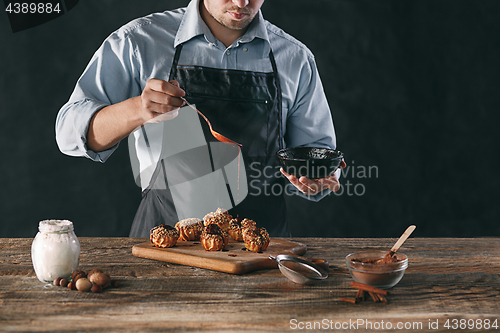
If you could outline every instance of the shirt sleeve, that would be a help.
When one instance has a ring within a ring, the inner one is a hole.
[[[55,129],[56,133],[56,140],[60,150],[65,154],[72,156],[84,156],[95,161],[105,162],[110,155],[116,150],[118,144],[108,150],[97,152],[90,150],[87,146],[87,134],[90,121],[95,113],[105,107],[141,94],[140,80],[138,78],[138,64],[135,56],[133,38],[120,30],[108,37],[95,54],[77,83],[75,88],[69,100],[60,110],[57,116]]]
[[[309,146],[336,149],[336,138],[331,113],[317,68],[314,58],[310,53],[297,76],[299,82],[294,102],[288,111],[286,121],[285,143],[287,147],[292,147]]]
[[[290,110],[288,110],[286,121],[285,141],[286,147],[299,147],[304,146],[336,149],[336,139],[332,116],[314,58],[310,53],[307,62],[302,68],[299,74],[299,83],[296,98]],[[330,194],[331,190],[326,190],[314,195],[307,195],[299,191],[292,184],[291,192],[306,199],[313,201],[318,201]],[[337,170],[337,176],[340,180],[340,170]]]

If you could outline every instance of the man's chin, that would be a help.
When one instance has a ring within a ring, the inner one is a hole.
[[[245,17],[247,18],[241,20],[237,20],[233,18],[229,15],[228,17],[224,17],[224,20],[218,20],[220,24],[221,24],[225,27],[234,30],[243,30],[247,28],[253,20],[254,17]]]
[[[226,27],[233,30],[243,30],[247,28],[249,24],[250,23],[246,23],[238,22],[236,23],[230,23],[225,25],[225,27]]]

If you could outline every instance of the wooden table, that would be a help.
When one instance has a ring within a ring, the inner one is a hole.
[[[356,304],[340,302],[341,297],[354,297],[356,292],[350,285],[351,279],[343,260],[348,253],[361,250],[390,248],[396,239],[334,239],[303,238],[291,239],[308,245],[307,256],[327,259],[331,265],[328,279],[312,286],[297,285],[289,281],[276,269],[261,270],[242,275],[234,275],[134,257],[131,253],[132,246],[145,241],[139,238],[80,238],[81,247],[80,268],[88,271],[99,266],[121,282],[121,286],[98,294],[73,291],[38,281],[32,267],[30,252],[32,239],[0,239],[0,331],[21,332],[90,331],[94,332],[207,331],[217,332],[244,331],[252,332],[313,331],[314,324],[317,331],[358,331],[395,332],[400,327],[413,327],[413,331],[451,332],[453,327],[465,328],[464,332],[485,331],[486,322],[500,324],[499,296],[500,292],[500,238],[463,239],[444,238],[410,238],[400,250],[410,258],[410,265],[400,283],[389,291],[388,304],[378,303],[369,300]],[[490,326],[490,331],[500,331]],[[444,326],[448,322],[450,330]]]

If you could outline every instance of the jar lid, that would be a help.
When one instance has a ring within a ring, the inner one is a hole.
[[[44,220],[39,222],[39,230],[43,232],[65,232],[73,230],[73,224],[71,221],[67,220],[57,220],[53,219],[51,220]]]

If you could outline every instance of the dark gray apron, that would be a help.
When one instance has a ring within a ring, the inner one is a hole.
[[[285,183],[283,177],[279,176],[279,164],[275,152],[283,146],[282,123],[282,96],[276,64],[272,51],[268,55],[274,71],[266,73],[236,70],[227,70],[195,66],[177,65],[183,46],[179,45],[176,51],[169,79],[178,81],[181,87],[186,93],[185,98],[206,116],[210,121],[214,130],[232,140],[241,144],[242,167],[246,172],[246,179],[242,178],[249,193],[241,202],[231,194],[231,187],[227,186],[232,208],[228,210],[231,215],[255,220],[258,226],[265,227],[272,236],[290,236],[286,222],[286,208],[283,195]],[[205,121],[200,116],[200,122],[208,148],[196,148],[159,161],[148,188],[143,191],[143,198],[136,214],[130,234],[131,237],[148,237],[151,228],[162,223],[173,225],[179,220],[170,187],[155,189],[155,183],[172,185],[172,179],[185,181],[200,177],[200,173],[206,173],[217,169],[216,163],[224,164],[220,159],[234,160],[239,152],[234,146],[218,143],[211,133]],[[222,145],[228,148],[216,162],[214,150]],[[196,160],[211,160],[206,168]],[[194,158],[206,154],[206,159]],[[228,183],[228,174],[222,174]],[[215,211],[219,207],[213,207],[211,211]]]

